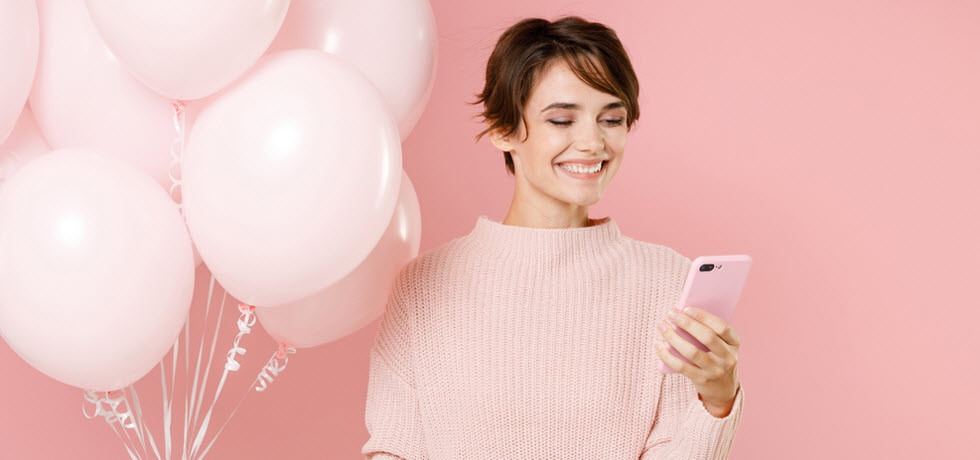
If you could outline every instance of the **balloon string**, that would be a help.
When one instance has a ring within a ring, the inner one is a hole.
[[[107,392],[97,392],[90,390],[85,390],[84,395],[85,401],[94,405],[93,413],[90,415],[83,404],[83,413],[85,417],[90,419],[101,416],[109,423],[119,423],[123,428],[130,429],[136,429],[136,424],[127,402],[125,396],[121,390],[115,390]]]
[[[182,210],[182,198],[175,192],[178,187],[182,187],[182,181],[178,176],[181,168],[181,164],[185,140],[185,102],[180,100],[176,100],[172,103],[173,113],[173,123],[176,134],[172,141],[170,149],[171,161],[169,165],[168,173],[171,183],[169,190],[171,196],[177,204],[178,210]]]
[[[227,425],[239,408],[249,393],[254,389],[259,392],[264,391],[267,387],[267,383],[271,384],[274,378],[284,371],[288,362],[288,354],[295,354],[297,349],[285,346],[281,341],[278,346],[278,350],[274,352],[253,383],[241,397],[234,408],[198,458],[198,460],[203,460],[204,456],[208,453],[220,434]]]
[[[151,431],[145,425],[140,402],[137,391],[134,385],[132,383],[128,388],[133,398],[133,407],[136,418],[139,423],[139,428],[141,435],[141,444],[143,448],[144,457],[149,458],[148,451],[144,439],[149,442],[149,444],[158,460],[162,460]]]
[[[287,347],[280,342],[278,351],[270,359],[260,372],[256,380],[255,391],[262,392],[267,388],[267,384],[271,384],[275,378],[285,369],[288,362],[288,354],[294,354],[297,350],[291,347]]]
[[[196,430],[198,426],[200,411],[203,401],[204,391],[207,385],[219,336],[219,328],[222,323],[224,308],[227,298],[227,292],[225,291],[222,296],[222,300],[219,308],[217,320],[215,326],[207,364],[205,368],[205,373],[203,379],[201,392],[199,393],[194,414],[192,427]]]
[[[198,430],[191,449],[191,458],[195,458],[195,456],[202,443],[208,428],[215,404],[224,386],[229,372],[234,372],[240,370],[240,364],[236,360],[236,356],[246,354],[246,349],[242,347],[240,342],[244,336],[249,334],[257,319],[255,315],[254,306],[241,303],[237,306],[241,314],[237,322],[239,331],[234,340],[232,348],[227,352],[227,358],[222,375],[209,408]]]
[[[233,346],[227,354],[227,360],[225,366],[226,370],[232,371],[236,371],[240,369],[240,365],[236,360],[236,355],[245,355],[246,349],[240,346],[240,342],[244,336],[251,332],[251,328],[255,323],[257,318],[254,312],[254,306],[241,303],[238,306],[241,315],[237,322],[239,331],[234,340]]]
[[[182,193],[182,181],[180,175],[185,139],[185,103],[181,100],[175,100],[171,105],[173,112],[172,122],[175,131],[175,135],[170,146],[171,161],[168,168],[168,176],[170,180],[169,194],[176,204],[179,213],[183,214]],[[165,377],[162,381],[164,388],[164,415],[166,439],[165,445],[167,460],[171,459],[172,439],[172,415],[173,393],[175,389],[178,355],[180,338],[179,334],[174,346],[173,369],[170,398],[166,398]],[[190,315],[188,314],[184,328],[185,351],[184,355],[185,379],[189,377],[190,357]],[[187,460],[187,434],[190,411],[187,394],[185,391],[184,402],[184,418],[182,450],[182,458]],[[163,365],[161,361],[161,371],[163,371]],[[195,374],[195,390],[197,376]],[[198,366],[201,361],[198,357]],[[208,301],[210,305],[210,295]]]
[[[209,319],[215,284],[215,278],[212,273],[210,277],[210,281],[204,319],[198,353],[192,389],[190,396],[190,406],[192,415],[188,419],[193,422],[191,424],[192,432],[196,425],[200,409],[204,394],[212,360],[214,348],[218,337],[218,328],[220,324],[224,306],[225,296],[222,297],[222,303],[218,313],[218,320],[215,325],[211,350],[211,354],[208,359],[208,363],[205,369],[203,379],[200,380],[200,387],[198,384],[201,370],[202,358],[205,342],[208,320]]]
[[[186,318],[184,334],[184,346],[185,350],[184,357],[185,377],[184,386],[185,393],[184,402],[184,415],[182,451],[182,460],[187,460],[188,436],[188,431],[189,411],[187,393],[187,381],[190,375],[189,368],[190,354],[191,350],[190,343],[191,316],[189,313]]]
[[[128,430],[137,430],[137,425],[124,394],[120,389],[107,392],[96,392],[92,390],[83,390],[83,415],[90,420],[97,417],[102,417],[120,439],[132,459],[141,460],[134,442]],[[86,408],[92,404],[92,413]]]
[[[176,362],[179,351],[180,338],[178,334],[173,349],[173,354],[172,375],[174,380],[172,381],[169,399],[166,380],[166,370],[165,359],[160,361],[163,415],[165,450],[165,456],[167,460],[171,460],[172,439],[171,441],[172,419],[172,410],[173,392],[175,385],[175,376],[177,368]]]
[[[159,364],[160,368],[161,382],[163,422],[165,455],[166,460],[171,460],[172,442],[172,409],[176,379],[177,363],[180,347],[180,335],[178,334],[172,349],[172,365],[170,390],[168,395],[167,373],[166,364],[166,358],[162,359]],[[188,322],[190,318],[185,318],[185,328],[189,327]]]
[[[136,428],[135,433],[142,449],[142,458],[149,458],[146,446],[146,441],[144,431],[144,426],[140,416],[141,412],[138,407],[136,399],[127,399],[127,403],[132,400],[131,410]],[[133,388],[130,384],[129,389]],[[134,397],[136,393],[132,393]]]
[[[225,368],[212,401],[201,425],[191,446],[187,445],[188,408],[185,396],[185,429],[183,458],[188,459],[187,447],[190,447],[190,458],[200,460],[207,454],[252,389],[263,393],[286,368],[290,354],[296,354],[296,349],[279,342],[278,347],[201,453],[197,454],[203,443],[214,408],[229,373],[240,370],[240,363],[235,359],[240,355],[245,355],[246,349],[240,345],[243,337],[250,333],[257,320],[253,306],[241,303],[237,306],[241,314],[237,321],[239,331],[227,356]],[[149,459],[147,442],[158,460],[163,460],[152,435],[144,423],[138,395],[134,386],[127,387],[132,395],[133,403],[132,408],[123,390],[98,393],[88,389],[84,393],[83,415],[87,418],[103,417],[123,443],[132,460]],[[163,394],[166,459],[171,459],[171,435],[172,413],[180,340],[179,335],[174,344],[170,390],[168,394],[165,360],[161,360],[161,385]],[[213,341],[204,378],[206,382],[215,346]],[[203,381],[197,409],[201,407],[201,400],[206,386]],[[220,324],[225,296],[217,319]],[[190,353],[184,352],[185,360],[189,361]],[[188,316],[185,325],[188,331],[190,320]],[[185,363],[186,370],[189,371],[189,364]],[[215,341],[217,336],[216,326]]]

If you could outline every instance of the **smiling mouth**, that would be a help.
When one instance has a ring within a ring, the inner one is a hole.
[[[594,167],[590,168],[578,167],[575,170],[567,168],[561,163],[555,165],[562,170],[562,172],[571,177],[578,179],[594,179],[600,176],[607,166],[608,160],[604,160],[598,164],[599,168],[598,170],[593,171]]]

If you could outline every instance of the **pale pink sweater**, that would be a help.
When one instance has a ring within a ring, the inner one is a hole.
[[[551,229],[510,226],[480,215],[472,232],[423,253],[404,266],[395,281],[371,353],[365,423],[370,436],[360,452],[368,459],[722,459],[728,456],[740,419],[744,397],[739,388],[731,414],[716,419],[703,406],[691,381],[681,374],[660,374],[654,342],[662,337],[656,325],[678,301],[691,260],[666,246],[635,240],[622,234],[611,216],[590,227]]]

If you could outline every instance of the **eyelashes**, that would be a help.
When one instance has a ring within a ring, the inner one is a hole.
[[[609,126],[617,126],[623,123],[623,119],[621,118],[617,119],[613,119],[603,121],[607,122]],[[573,123],[570,121],[565,121],[547,120],[552,124],[560,126],[568,126]]]

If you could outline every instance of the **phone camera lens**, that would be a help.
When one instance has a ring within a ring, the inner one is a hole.
[[[710,271],[714,268],[714,264],[704,264],[699,267],[700,272],[701,271]]]

